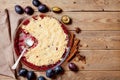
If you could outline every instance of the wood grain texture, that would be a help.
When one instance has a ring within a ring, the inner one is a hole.
[[[49,15],[50,15],[56,18],[61,21],[61,17],[64,15],[67,15],[71,17],[72,19],[72,24],[68,25],[65,26],[69,29],[67,30],[75,30],[76,27],[78,27],[82,30],[80,31],[84,30],[89,31],[87,30],[93,31],[97,30],[98,31],[120,31],[120,12],[64,12],[60,14],[56,14],[52,12],[49,12],[44,14]],[[10,14],[20,17],[28,16],[26,14],[20,15],[19,15],[13,11],[9,10]],[[34,15],[37,14],[42,14],[39,12],[35,12]]]
[[[65,71],[64,75],[58,76],[57,79],[53,79],[56,80],[120,80],[120,0],[40,0],[41,2],[45,4],[50,8],[51,8],[54,6],[58,6],[62,8],[63,10],[64,11],[60,14],[56,14],[52,12],[45,13],[55,17],[60,20],[63,15],[67,15],[71,17],[73,21],[74,22],[70,25],[66,25],[66,26],[70,31],[75,33],[74,31],[76,27],[79,27],[81,29],[81,33],[77,34],[76,33],[76,37],[80,39],[80,43],[79,47],[80,55],[85,56],[86,60],[86,64],[82,61],[77,62],[73,60],[70,62],[74,62],[79,68],[79,71],[76,73],[70,71],[67,66],[68,64],[69,63],[64,63],[62,66],[64,67]],[[20,17],[26,16],[26,14],[20,15],[16,14],[14,10],[14,6],[17,4],[22,6],[24,9],[26,6],[30,6],[36,11],[38,11],[37,8],[32,5],[32,0],[0,0],[0,6],[1,4],[0,11],[1,13],[3,9],[7,8],[13,16],[19,16],[16,18],[22,18]],[[8,77],[2,76],[0,74],[0,80],[15,80]],[[37,75],[38,76],[42,75],[45,76],[45,72],[43,72],[35,71]],[[25,78],[19,77],[20,78],[16,80],[26,80]],[[38,12],[37,12],[34,14],[42,14]],[[15,20],[16,24],[18,23]],[[47,78],[47,80],[51,80],[49,79]],[[30,69],[29,69],[27,70],[32,70]]]
[[[66,74],[57,79],[60,80],[119,80],[120,78],[120,72],[118,71],[119,72],[115,71],[108,71],[110,72],[106,71],[79,71],[78,73],[70,72],[72,71],[68,71],[64,73]]]
[[[112,50],[110,49],[115,50],[119,50],[120,48],[120,31],[81,31],[81,33],[77,34],[76,33],[76,37],[80,39],[80,42],[79,47],[80,45],[79,49],[82,49],[91,50],[89,49],[94,50]]]
[[[75,58],[70,62],[72,62],[76,64],[79,68],[79,70],[87,71],[91,70],[89,71],[93,70],[97,71],[95,70],[103,70],[101,71],[106,70],[111,71],[116,70],[120,71],[120,50],[80,50],[80,53],[79,54],[86,57],[86,63],[85,65],[84,61],[80,61],[76,62],[75,59]],[[65,70],[69,70],[68,67],[68,63],[64,63],[63,66]]]
[[[120,80],[120,71],[108,71],[110,72],[106,71],[79,71],[76,73],[75,73],[71,71],[65,71],[64,75],[60,75],[56,77],[58,78],[54,79],[47,78],[45,75],[45,72],[36,72],[37,76],[41,76],[41,75],[45,77],[46,77],[47,80]],[[19,77],[19,79],[17,80],[27,80],[25,78]]]
[[[78,61],[75,61],[76,57],[72,59],[73,60],[69,62],[69,63],[68,62],[64,62],[62,65],[62,67],[63,67],[65,71],[69,71],[68,64],[70,63],[71,62],[75,63],[78,67],[80,72],[81,71],[120,71],[120,50],[79,50],[80,53],[79,54],[83,56],[85,56],[86,64],[85,62],[80,60],[81,61],[76,62]],[[28,66],[23,65],[22,67],[27,68],[25,69],[32,70],[27,67]]]
[[[108,30],[113,30],[111,31],[116,30],[114,31],[119,30],[120,30],[120,12],[64,12],[61,14],[57,14],[51,13],[50,15],[57,17],[60,21],[62,19],[60,18],[64,15],[67,15],[71,17],[72,19],[73,24],[71,25],[65,25],[67,26],[69,30],[75,30],[76,27],[78,27],[82,30],[103,30],[107,31]]]
[[[60,7],[65,11],[120,11],[120,1],[118,0],[40,0],[41,2],[45,4],[50,8],[54,6],[58,6]],[[31,6],[35,9],[38,9],[32,5],[32,0],[0,0],[0,4],[4,4],[4,6],[1,6],[0,9],[4,9],[7,8],[13,10],[14,10],[14,6],[17,4],[18,4],[24,7],[25,8],[27,6]]]
[[[74,20],[73,24],[69,25],[66,25],[66,27],[71,31],[69,32],[74,32],[75,34],[75,31],[74,31],[76,27],[76,26],[80,28],[81,29],[81,33],[77,34],[76,33],[76,37],[80,39],[80,45],[79,49],[85,50],[84,49],[88,50],[92,49],[91,50],[109,50],[113,49],[111,50],[116,50],[120,49],[120,30],[119,32],[120,26],[119,27],[120,23],[119,21],[118,25],[116,21],[115,22],[114,20],[115,24],[112,22],[107,23],[109,24],[105,23],[100,23],[96,22],[92,24],[92,22],[89,22],[85,23],[87,22],[83,23],[85,22],[81,23],[77,22],[80,18],[78,18],[79,16],[78,14],[78,17],[74,16],[73,16],[73,20]],[[16,22],[18,18],[24,18],[22,17],[27,15],[23,14],[25,15],[19,15],[14,12],[10,11],[9,10],[10,16],[10,20],[12,20],[12,16],[17,16],[16,20],[14,21],[17,25],[17,22]],[[60,18],[61,14],[55,15],[56,14],[49,12],[51,13],[46,13],[53,16],[60,20]],[[89,12],[88,14],[90,13],[92,15],[97,18],[100,15],[103,15],[103,13],[101,12],[96,12],[96,14],[100,14],[97,16],[95,16],[94,12]],[[119,16],[118,15],[119,13],[118,11],[117,15],[115,11],[114,13],[113,11],[112,15],[115,15],[114,17],[119,18]],[[73,13],[75,12],[67,12],[67,14],[75,15]],[[105,12],[104,16],[109,14],[109,12]],[[84,27],[81,26],[77,26],[81,24],[85,26]],[[109,27],[107,27],[102,26],[105,24],[107,26]],[[34,13],[37,14],[41,14],[38,12]],[[80,17],[82,17],[83,14],[84,16],[84,13],[80,15],[82,16]],[[87,28],[85,25],[87,24],[88,24]],[[93,19],[90,15],[88,15],[92,18],[90,19]],[[86,11],[85,14],[87,14],[87,13]],[[82,18],[85,19],[85,17]],[[75,19],[77,18],[78,20]],[[87,16],[86,18],[88,18]],[[108,26],[112,26],[110,27]],[[15,31],[11,31],[13,32]],[[15,33],[11,33],[13,34]],[[110,15],[109,16],[110,18]],[[117,17],[116,16],[118,16],[118,17]],[[97,24],[99,25],[96,25]],[[93,26],[95,27],[92,27]]]

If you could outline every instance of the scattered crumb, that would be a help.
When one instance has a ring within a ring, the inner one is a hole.
[[[75,57],[74,61],[79,62],[79,58],[77,57]]]
[[[83,65],[81,68],[82,69],[84,69]]]
[[[80,47],[84,46],[80,44]]]
[[[79,54],[80,53],[76,54],[76,56],[74,60],[75,61],[77,61],[75,62],[82,61],[85,65],[86,63],[86,57],[81,55]]]
[[[84,43],[83,46],[84,47],[88,47],[88,45]]]
[[[73,3],[74,4],[76,4],[75,0]]]
[[[107,50],[108,48],[108,46],[106,45]]]
[[[80,33],[81,31],[81,30],[78,26],[75,31],[76,33]]]

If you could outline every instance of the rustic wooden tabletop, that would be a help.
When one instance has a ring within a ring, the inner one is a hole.
[[[76,73],[73,72],[68,69],[66,65],[65,70],[65,74],[61,76],[62,78],[60,79],[59,77],[59,80],[120,80],[120,0],[40,0],[41,2],[45,4],[50,8],[54,6],[58,6],[62,8],[63,10],[64,11],[60,14],[56,14],[52,13],[53,15],[59,19],[60,19],[62,15],[68,15],[72,18],[73,22],[71,25],[67,25],[67,27],[70,31],[75,33],[74,31],[76,27],[79,27],[81,29],[81,33],[77,34],[76,33],[76,37],[80,39],[80,46],[79,48],[80,54],[86,57],[86,64],[81,62],[75,62],[79,68],[80,70]],[[2,10],[6,8],[11,11],[14,11],[14,7],[17,3],[18,4],[24,7],[30,5],[28,6],[32,6],[37,12],[37,8],[33,6],[31,2],[33,0],[0,0],[0,10]],[[6,78],[6,79],[10,80],[7,78]],[[38,73],[40,72],[35,72]]]

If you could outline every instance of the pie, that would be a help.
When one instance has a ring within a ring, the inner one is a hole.
[[[30,41],[26,41],[30,44],[33,43],[33,45],[29,48],[27,50],[22,58],[23,63],[24,63],[28,66],[35,69],[35,68],[40,70],[43,69],[45,69],[44,70],[52,67],[58,64],[63,59],[66,54],[67,50],[69,46],[69,34],[64,25],[62,24],[56,19],[54,17],[42,15],[36,15],[32,17],[24,20],[19,26],[16,32],[14,45],[15,49],[15,51],[19,57],[20,54],[26,46],[25,42],[28,38],[32,40]]]

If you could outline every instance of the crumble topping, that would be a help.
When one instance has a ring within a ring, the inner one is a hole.
[[[55,19],[51,17],[45,16],[47,17],[42,18],[38,17],[36,21],[35,19],[31,18],[29,24],[27,25],[22,25],[22,29],[23,29],[27,32],[31,34],[33,36],[38,40],[38,43],[36,47],[28,49],[28,51],[23,55],[25,56],[27,61],[35,65],[40,66],[45,65],[54,64],[58,61],[60,60],[64,53],[67,46],[68,40],[65,39],[67,39],[67,35],[66,34],[62,28],[60,22]]]

